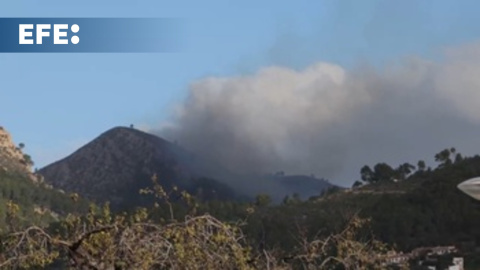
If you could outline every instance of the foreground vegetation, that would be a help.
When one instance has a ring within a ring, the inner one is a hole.
[[[201,201],[175,188],[164,190],[160,182],[154,176],[152,188],[140,190],[142,194],[153,198],[151,207],[128,209],[124,212],[111,212],[108,204],[100,207],[93,204],[85,211],[85,202],[75,194],[61,196],[64,214],[54,218],[48,211],[43,213],[51,223],[33,221],[25,209],[32,203],[21,196],[4,197],[4,228],[1,235],[0,266],[7,269],[35,268],[40,269],[47,267],[87,269],[386,269],[385,256],[394,250],[407,252],[418,247],[454,244],[467,259],[467,270],[475,249],[480,245],[480,203],[461,193],[455,186],[466,179],[480,175],[480,156],[464,157],[450,148],[435,155],[438,167],[429,169],[422,160],[415,166],[406,163],[396,167],[383,163],[362,168],[360,180],[349,190],[335,189],[303,202],[296,196],[286,197],[281,205],[272,205],[268,195],[260,195],[252,202],[221,201],[217,200]],[[46,205],[48,196],[40,201]]]
[[[143,193],[152,195],[158,200],[151,209],[141,208],[130,214],[111,214],[108,204],[100,208],[92,206],[86,215],[69,214],[65,219],[46,228],[35,226],[22,226],[17,222],[18,218],[19,206],[11,202],[7,203],[7,216],[8,232],[3,234],[0,255],[0,267],[16,269],[43,268],[48,266],[69,267],[80,269],[382,269],[385,254],[387,250],[385,245],[373,239],[362,231],[369,221],[353,215],[342,231],[324,238],[307,239],[299,238],[298,246],[287,254],[273,249],[255,247],[253,242],[246,238],[241,229],[250,214],[256,212],[255,205],[245,207],[246,219],[235,222],[223,222],[208,214],[194,216],[185,215],[181,221],[177,220],[173,209],[180,207],[192,214],[198,211],[199,204],[186,192],[180,192],[182,200],[174,205],[170,201],[171,194],[167,194],[154,178],[153,188],[142,190]]]
[[[86,212],[89,204],[87,200],[81,199],[73,201],[70,195],[51,188],[39,179],[34,181],[30,177],[24,173],[14,172],[9,172],[0,170],[0,231],[5,230],[7,225],[7,217],[8,209],[7,205],[12,202],[19,206],[18,222],[24,224],[30,224],[34,223],[38,225],[46,225],[69,213],[82,212]]]

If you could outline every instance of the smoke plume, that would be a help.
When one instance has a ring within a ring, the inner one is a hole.
[[[386,161],[394,165],[407,161],[415,164],[420,159],[427,160],[443,148],[453,146],[466,154],[480,152],[480,44],[475,44],[446,51],[442,59],[433,61],[413,57],[383,68],[375,68],[366,66],[349,69],[330,63],[318,63],[301,70],[276,66],[264,68],[252,75],[233,77],[212,77],[202,79],[191,84],[188,99],[176,110],[175,119],[168,127],[161,130],[160,134],[178,142],[203,158],[214,161],[233,171],[242,172],[265,173],[281,171],[291,174],[313,174],[330,179],[339,184],[348,184],[357,179],[360,166]]]

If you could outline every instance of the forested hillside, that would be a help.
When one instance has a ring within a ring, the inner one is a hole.
[[[58,220],[60,216],[64,216],[69,213],[84,212],[88,209],[88,204],[86,200],[80,198],[74,194],[66,194],[47,185],[39,175],[32,173],[31,169],[33,162],[29,155],[24,152],[25,143],[20,143],[16,147],[10,135],[4,128],[0,126],[0,228],[4,229],[9,222],[7,215],[8,209],[7,205],[15,204],[19,206],[19,222],[26,224],[30,224],[34,222],[45,225],[52,221]]]
[[[37,223],[44,224],[48,224],[47,222],[55,221],[69,213],[78,213],[85,212],[88,208],[88,202],[74,194],[66,194],[54,189],[43,183],[34,182],[27,176],[20,174],[0,172],[0,228],[5,228],[9,221],[7,217],[7,204],[12,203],[19,205],[20,214],[18,212],[20,222],[27,224]]]
[[[383,162],[371,169],[367,166],[362,169],[363,182],[356,183],[355,188],[348,190],[333,190],[323,196],[315,197],[302,202],[286,198],[284,205],[271,207],[259,213],[248,226],[254,235],[261,236],[260,241],[271,247],[280,247],[284,250],[295,246],[298,238],[296,232],[300,231],[312,237],[340,230],[344,220],[356,213],[361,217],[370,219],[371,233],[397,250],[408,251],[418,247],[442,245],[453,245],[459,248],[464,254],[471,255],[480,245],[480,203],[459,191],[457,185],[467,179],[480,176],[480,156],[466,157],[455,153],[454,149],[446,149],[435,156],[439,166],[434,169],[426,168],[421,160],[419,168],[402,165],[395,169]],[[406,174],[402,168],[411,168]]]
[[[130,205],[129,212],[119,212],[110,209],[109,204],[91,205],[77,194],[67,194],[51,188],[31,173],[3,170],[0,174],[0,199],[1,231],[0,266],[9,269],[57,267],[80,269],[333,269],[387,269],[386,258],[401,251],[408,252],[415,248],[442,245],[455,246],[466,259],[468,269],[476,269],[476,251],[480,245],[480,203],[457,190],[457,185],[464,180],[480,175],[480,156],[464,157],[452,148],[446,149],[435,155],[437,168],[428,168],[422,160],[416,166],[406,163],[396,166],[383,163],[361,168],[358,181],[349,189],[333,188],[306,200],[296,195],[286,196],[280,204],[274,203],[269,195],[260,194],[252,201],[227,199],[231,196],[229,189],[218,189],[218,183],[199,178],[199,194],[192,194],[175,185],[164,188],[165,181],[154,174],[149,184],[134,193],[145,198],[140,205]],[[205,194],[214,191],[226,194]]]

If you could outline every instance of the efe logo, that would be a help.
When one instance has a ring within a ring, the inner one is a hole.
[[[43,44],[43,37],[51,37],[51,24],[19,24],[19,44],[24,45],[32,44],[36,44],[40,45]],[[53,44],[65,45],[69,44],[68,34],[69,24],[53,24]],[[71,32],[75,34],[79,32],[80,28],[77,24],[73,24],[70,28]],[[77,44],[80,42],[80,38],[76,35],[73,35],[70,40],[72,44]],[[36,38],[34,40],[33,36],[34,30],[36,34]]]

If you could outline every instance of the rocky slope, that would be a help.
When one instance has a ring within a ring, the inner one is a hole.
[[[10,134],[8,133],[6,129],[0,126],[0,171],[21,173],[24,174],[30,174],[31,170],[31,162],[29,156],[23,154],[21,149],[15,145]]]
[[[113,206],[124,207],[128,204],[133,205],[142,200],[138,194],[140,189],[151,185],[151,177],[156,174],[159,181],[167,190],[174,186],[194,193],[203,188],[202,194],[217,194],[216,196],[223,198],[230,196],[234,196],[232,191],[227,187],[211,179],[205,181],[205,167],[196,162],[193,156],[176,145],[156,136],[132,128],[116,127],[104,133],[66,158],[47,166],[38,172],[44,176],[46,182],[57,188],[70,192],[76,192],[96,201],[110,201]],[[208,182],[208,189],[218,189],[218,192],[213,190],[206,191],[205,186]]]

